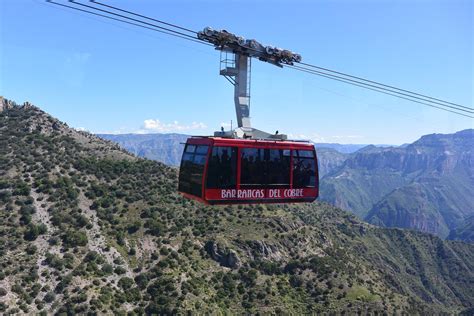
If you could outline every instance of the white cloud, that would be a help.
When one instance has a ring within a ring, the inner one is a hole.
[[[85,127],[78,127],[73,129],[75,129],[77,131],[89,132],[88,131]]]
[[[307,134],[290,134],[287,136],[291,139],[305,140],[309,140],[315,143],[339,143],[346,144],[355,143],[359,143],[366,137],[359,135],[346,135],[326,136],[322,136],[315,133],[305,135]]]
[[[338,139],[352,139],[363,138],[363,136],[359,135],[346,135],[342,136],[331,136],[331,138]]]
[[[204,123],[200,122],[193,122],[188,125],[181,125],[178,121],[174,121],[171,123],[166,123],[162,122],[158,119],[145,119],[142,130],[137,131],[137,133],[156,132],[163,133],[176,132],[180,132],[194,130],[205,129],[208,127]]]
[[[323,137],[317,134],[314,133],[310,135],[300,134],[289,134],[288,137],[289,139],[304,140],[309,140],[315,142],[326,142],[326,139]]]

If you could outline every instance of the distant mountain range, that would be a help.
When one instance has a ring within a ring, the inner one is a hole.
[[[179,134],[171,133],[173,134],[96,134],[101,138],[113,141],[131,153],[137,156],[159,161],[171,166],[179,166],[185,142],[189,135]]]
[[[462,239],[469,233],[457,234],[452,231],[466,226],[468,231],[474,227],[466,224],[465,220],[474,213],[473,138],[473,130],[465,130],[457,133],[445,135],[437,134],[424,136],[414,143],[396,147],[385,145],[340,144],[330,143],[314,143],[317,149],[321,182],[320,199],[347,210],[372,223],[383,226],[415,229],[436,234],[444,238],[451,236]],[[98,136],[115,142],[137,156],[159,161],[172,166],[179,166],[184,143],[189,136],[181,134],[99,134]]]
[[[468,217],[474,214],[474,157],[473,153],[474,143],[474,130],[470,129],[453,134],[434,134],[424,136],[412,144],[402,147],[383,148],[372,146],[366,147],[349,156],[339,167],[323,177],[321,184],[321,193],[322,199],[342,208],[349,210],[371,223],[383,226],[409,228],[415,229],[436,234],[442,237],[447,237],[451,230],[463,225]]]

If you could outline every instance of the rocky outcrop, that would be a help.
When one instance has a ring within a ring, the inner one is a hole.
[[[213,260],[217,261],[221,266],[227,267],[232,269],[236,269],[240,267],[242,263],[239,257],[235,251],[219,244],[215,241],[211,240],[207,241],[204,247],[205,250]]]
[[[16,103],[1,96],[0,97],[0,112],[2,112],[9,109],[14,108],[12,107],[16,106]]]

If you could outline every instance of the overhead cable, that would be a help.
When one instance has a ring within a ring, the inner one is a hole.
[[[72,9],[93,15],[98,16],[112,20],[135,26],[150,30],[169,35],[173,36],[194,42],[208,46],[212,46],[212,45],[199,40],[194,38],[185,37],[181,35],[173,33],[167,30],[158,29],[140,24],[131,22],[117,18],[83,9],[69,5],[61,3],[56,2],[52,0],[46,0],[47,2],[55,5]]]
[[[446,104],[450,104],[455,106],[458,107],[470,110],[474,110],[474,108],[465,106],[450,102],[439,99],[418,93],[411,91],[399,88],[389,85],[374,81],[366,79],[361,77],[355,76],[337,71],[322,67],[302,62],[299,62],[299,64],[313,68],[318,69],[337,74],[367,82],[371,83],[396,90],[405,92],[425,98],[441,102]]]
[[[84,4],[75,0],[69,0],[71,3],[85,7],[105,13],[106,13],[123,18],[147,25],[173,33],[196,40],[196,37],[179,31],[177,31],[157,25],[133,18],[127,16],[102,9],[92,6]]]
[[[436,104],[459,111],[465,112],[469,113],[474,114],[474,110],[468,110],[461,108],[459,108],[441,103],[424,99],[419,97],[389,89],[379,86],[351,79],[331,74],[332,73],[323,72],[314,70],[299,66],[294,66],[295,68],[299,68],[308,70],[312,71],[316,73],[325,74],[333,77],[351,82],[357,83],[361,85],[370,87],[394,93],[398,95],[400,95],[419,100],[433,104]]]
[[[170,23],[160,20],[136,13],[126,10],[122,9],[109,5],[100,2],[95,0],[91,0],[91,2],[92,2],[99,5],[113,9],[117,11],[123,12],[132,15],[140,17],[156,22],[166,25],[192,33],[197,34],[197,32],[184,27],[183,27]]]
[[[360,84],[355,82],[352,82],[346,79],[342,79],[330,74],[325,73],[302,67],[287,65],[283,66],[285,67],[312,74],[323,77],[333,80],[337,81],[342,82],[374,91],[406,100],[438,109],[449,112],[459,115],[471,118],[474,118],[474,116],[469,115],[453,111],[447,108],[442,107],[412,99],[382,90],[379,88],[374,88],[367,85]]]

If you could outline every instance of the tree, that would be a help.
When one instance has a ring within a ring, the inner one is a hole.
[[[63,236],[63,244],[64,246],[69,248],[70,247],[83,246],[87,245],[88,241],[86,233],[82,231],[68,230]]]

